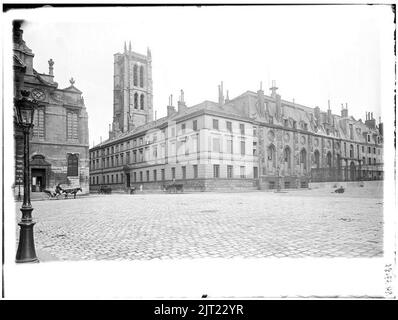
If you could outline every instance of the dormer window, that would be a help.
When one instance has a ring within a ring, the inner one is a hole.
[[[289,126],[289,122],[288,119],[284,119],[284,126],[287,127]]]

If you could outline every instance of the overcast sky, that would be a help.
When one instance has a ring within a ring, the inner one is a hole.
[[[131,41],[133,51],[145,54],[148,46],[152,52],[154,107],[158,118],[165,116],[169,95],[173,94],[175,103],[180,90],[184,88],[186,101],[189,107],[204,100],[217,101],[217,85],[223,81],[231,99],[248,90],[257,91],[261,80],[267,95],[271,80],[276,80],[282,99],[292,100],[310,107],[320,106],[323,110],[327,110],[327,99],[331,100],[332,112],[340,114],[341,103],[348,103],[349,114],[364,120],[366,111],[373,112],[376,119],[382,114],[381,87],[383,83],[383,56],[393,54],[391,43],[385,43],[385,38],[392,39],[392,13],[389,6],[256,6],[252,7],[161,7],[157,8],[47,9],[35,10],[23,16],[30,22],[24,26],[24,39],[35,55],[33,68],[42,73],[48,73],[48,61],[51,57],[55,62],[54,69],[55,79],[61,89],[69,86],[69,80],[72,76],[76,81],[75,86],[82,91],[89,116],[90,146],[108,138],[108,125],[112,122],[113,110],[113,54],[123,51],[124,41]]]

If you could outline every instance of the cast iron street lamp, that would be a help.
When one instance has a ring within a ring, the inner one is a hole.
[[[20,127],[23,133],[24,141],[24,160],[23,181],[24,185],[23,202],[21,209],[22,215],[22,219],[18,224],[20,227],[20,232],[18,248],[16,256],[16,263],[36,262],[39,261],[36,255],[34,241],[33,227],[35,223],[32,219],[32,213],[33,209],[31,205],[30,196],[30,179],[29,156],[29,136],[30,130],[33,126],[33,121],[34,111],[37,104],[35,100],[29,99],[30,91],[21,90],[22,99],[14,99],[14,105],[17,125]]]

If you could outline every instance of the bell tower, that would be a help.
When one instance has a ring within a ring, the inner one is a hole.
[[[127,132],[132,130],[136,127],[140,126],[153,120],[153,94],[152,77],[151,52],[148,47],[146,56],[132,51],[130,41],[128,50],[125,41],[123,53],[116,53],[114,56],[114,103],[113,122],[111,130],[111,135],[115,135],[119,132]]]

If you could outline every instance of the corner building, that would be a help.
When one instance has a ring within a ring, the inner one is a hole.
[[[261,87],[257,92],[248,91],[232,99],[225,97],[222,82],[218,89],[218,101],[206,101],[190,107],[186,106],[183,90],[175,108],[171,95],[167,109],[167,116],[151,122],[152,105],[143,108],[146,113],[146,123],[131,121],[127,130],[115,129],[115,120],[108,140],[90,149],[90,189],[94,191],[104,184],[109,185],[114,190],[127,191],[130,187],[157,190],[174,180],[178,183],[183,183],[186,190],[274,189],[279,185],[283,188],[297,188],[308,187],[308,182],[374,180],[383,178],[383,123],[376,124],[372,114],[366,113],[366,121],[356,120],[348,114],[348,105],[342,106],[340,115],[331,114],[330,104],[325,112],[318,107],[312,108],[281,99],[274,81],[269,95],[265,95]],[[148,76],[143,87],[152,87],[152,77]],[[114,108],[114,119],[120,109]]]
[[[41,192],[45,189],[53,190],[58,183],[66,187],[81,187],[83,193],[89,193],[89,154],[88,131],[88,117],[81,91],[74,86],[75,80],[70,78],[70,86],[64,89],[58,88],[58,83],[54,81],[54,61],[50,58],[48,73],[40,73],[34,69],[33,61],[34,55],[23,39],[22,34],[21,23],[16,21],[13,27],[13,57],[14,79],[14,97],[18,98],[22,89],[29,91],[31,97],[37,100],[38,106],[34,114],[34,126],[31,131],[29,160],[32,192]],[[23,135],[19,128],[15,126],[14,136],[15,142],[15,195],[23,191]]]

